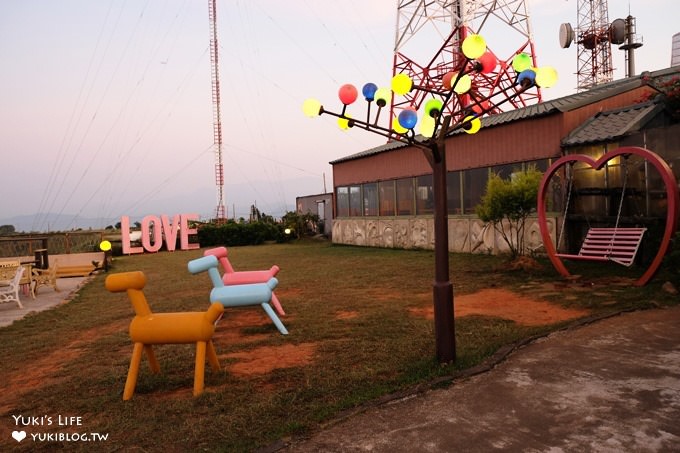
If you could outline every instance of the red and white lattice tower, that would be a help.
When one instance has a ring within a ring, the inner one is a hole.
[[[578,45],[576,53],[578,57],[578,68],[576,72],[577,88],[581,90],[586,90],[601,83],[610,82],[614,79],[614,68],[612,68],[612,47],[609,38],[609,14],[606,0],[578,0],[577,9],[576,41]]]
[[[526,53],[532,57],[533,66],[537,67],[529,15],[525,0],[398,0],[397,29],[394,52],[393,75],[404,73],[410,76],[414,85],[432,91],[442,91],[442,78],[446,73],[458,71],[466,60],[460,51],[462,42],[468,34],[477,33],[484,37],[491,52],[495,55],[500,63],[492,73],[470,74],[473,79],[473,88],[464,95],[457,95],[446,107],[449,114],[464,111],[463,107],[469,105],[477,94],[484,98],[514,85],[516,74],[512,68],[512,60],[517,54]],[[392,100],[392,120],[405,107],[419,108],[429,95],[424,90],[413,90],[402,98]],[[501,110],[511,110],[541,101],[540,89],[535,87],[499,107],[495,113]]]
[[[222,132],[221,128],[220,95],[218,47],[216,16],[216,0],[208,0],[209,8],[210,34],[211,73],[212,83],[213,121],[214,131],[215,167],[215,177],[217,188],[217,204],[215,212],[215,218],[218,223],[224,221],[226,217],[224,199],[224,170],[222,158]]]
[[[613,81],[613,75],[611,45],[609,37],[610,26],[608,16],[608,7],[607,0],[579,0],[577,4],[577,24],[576,37],[578,45],[577,52],[578,57],[577,86],[579,90],[589,89],[598,84]]]
[[[568,48],[573,41],[577,44],[577,91],[587,90],[599,84],[613,81],[613,73],[611,44],[622,44],[626,38],[627,22],[623,19],[618,19],[610,23],[608,17],[608,7],[607,0],[577,0],[577,27],[575,31],[569,23],[563,23],[560,27],[559,39],[561,47]],[[635,43],[627,48],[633,49],[642,45]]]

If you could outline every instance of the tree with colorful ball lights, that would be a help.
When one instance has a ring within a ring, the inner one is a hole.
[[[390,88],[380,87],[373,83],[364,84],[360,92],[367,104],[364,119],[352,116],[347,110],[359,99],[359,92],[353,84],[342,85],[337,93],[343,109],[338,113],[328,110],[316,99],[306,99],[303,104],[303,112],[308,118],[325,114],[336,117],[340,129],[361,128],[392,140],[421,148],[433,170],[435,255],[435,275],[433,290],[436,353],[439,363],[452,362],[456,359],[453,291],[449,276],[447,199],[446,184],[446,151],[445,138],[459,129],[469,134],[476,134],[482,126],[481,118],[485,115],[497,113],[501,105],[517,97],[532,87],[549,88],[557,82],[557,72],[551,67],[533,68],[530,54],[519,53],[512,59],[512,67],[516,74],[514,84],[493,93],[484,95],[475,90],[475,78],[493,72],[498,64],[496,57],[487,48],[484,38],[478,34],[471,34],[462,41],[461,50],[465,58],[458,70],[445,73],[441,78],[441,86],[435,89],[416,86],[407,74],[397,74],[392,78]],[[412,105],[402,109],[398,114],[381,121],[381,112],[393,103],[393,96],[403,96],[414,90],[425,92],[428,98],[421,106]]]

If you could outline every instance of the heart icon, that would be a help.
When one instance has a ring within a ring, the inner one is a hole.
[[[623,147],[607,152],[596,161],[588,156],[579,154],[567,155],[562,157],[553,163],[544,175],[539,188],[537,212],[538,210],[538,221],[543,243],[549,258],[557,271],[564,277],[571,275],[558,256],[548,228],[545,207],[545,201],[551,178],[560,168],[568,164],[579,162],[586,163],[596,170],[600,169],[609,161],[619,156],[638,155],[656,168],[665,185],[667,205],[667,213],[666,224],[663,237],[658,251],[649,267],[644,273],[634,284],[638,286],[644,285],[650,280],[661,264],[677,226],[678,216],[680,212],[680,197],[676,180],[672,170],[664,160],[654,152],[638,147]]]
[[[14,431],[12,432],[12,436],[17,442],[21,442],[27,435],[25,431]]]

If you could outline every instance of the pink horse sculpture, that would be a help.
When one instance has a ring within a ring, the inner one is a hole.
[[[214,255],[218,260],[224,271],[222,279],[226,286],[260,283],[266,283],[279,272],[280,268],[275,264],[268,270],[246,271],[235,271],[228,258],[228,253],[226,247],[216,247],[218,248],[209,249],[204,252],[204,256]],[[271,303],[280,315],[285,316],[285,313],[275,293],[272,291],[272,296]]]

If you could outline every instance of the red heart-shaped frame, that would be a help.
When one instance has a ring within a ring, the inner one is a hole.
[[[638,286],[645,285],[652,277],[658,269],[669,246],[677,225],[680,209],[678,187],[676,180],[671,169],[665,161],[655,153],[646,149],[638,147],[623,147],[607,152],[596,161],[589,156],[577,154],[564,156],[553,163],[543,176],[539,190],[537,207],[539,224],[542,240],[549,258],[556,269],[560,274],[566,277],[570,275],[557,253],[548,230],[545,208],[545,200],[551,178],[561,167],[569,163],[582,162],[586,163],[596,170],[600,169],[609,161],[619,156],[637,155],[649,162],[657,169],[665,184],[667,200],[667,215],[665,231],[658,251],[654,259],[646,271],[633,285]]]

